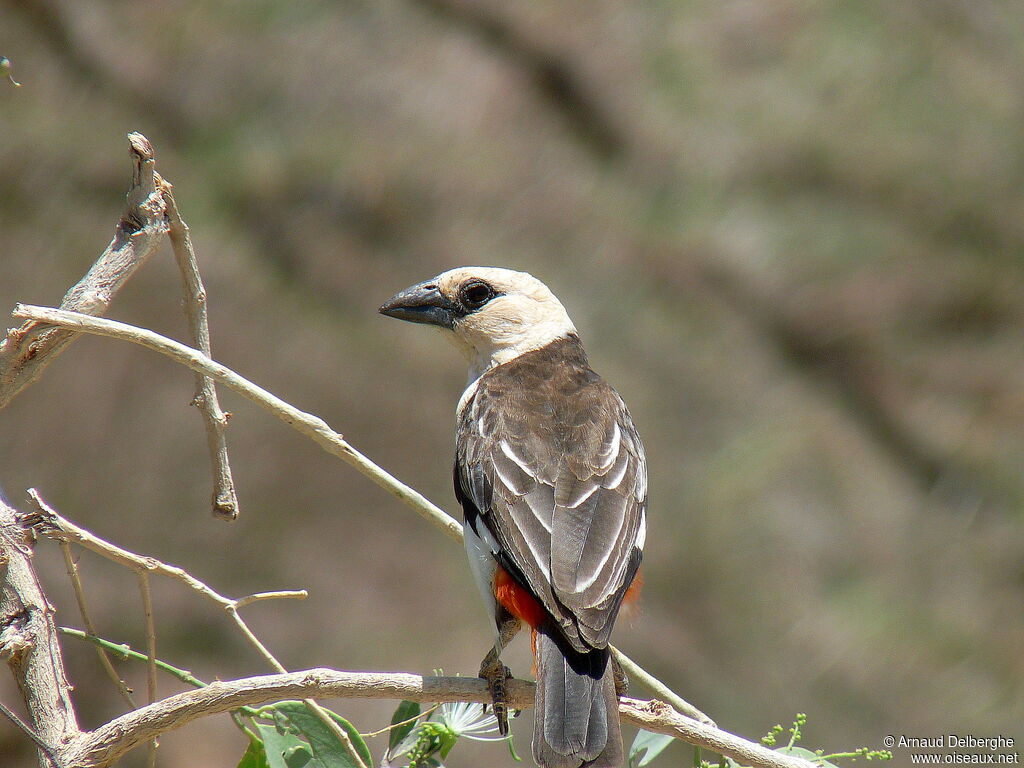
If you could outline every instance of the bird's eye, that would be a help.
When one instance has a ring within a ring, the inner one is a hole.
[[[492,288],[487,283],[480,281],[471,281],[462,286],[460,290],[460,298],[467,307],[473,309],[478,309],[488,302],[494,295]]]

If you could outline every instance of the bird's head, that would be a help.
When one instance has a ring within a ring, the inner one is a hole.
[[[401,291],[379,308],[382,314],[400,319],[440,327],[468,355],[471,365],[471,377],[529,351],[543,347],[555,340],[576,332],[563,306],[544,284],[528,273],[489,267],[463,267],[447,271],[434,278]]]

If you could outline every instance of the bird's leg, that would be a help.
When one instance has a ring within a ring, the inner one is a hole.
[[[500,654],[503,649],[520,630],[521,623],[518,618],[509,616],[501,621],[498,628],[498,636],[494,646],[487,654],[481,664],[479,672],[479,676],[487,682],[492,702],[493,711],[498,723],[499,733],[503,736],[508,734],[508,720],[505,690],[505,682],[512,677],[510,670],[500,660]]]
[[[629,679],[618,660],[613,654],[610,659],[613,666],[613,676],[616,694],[619,697],[623,697],[628,693],[629,683]]]

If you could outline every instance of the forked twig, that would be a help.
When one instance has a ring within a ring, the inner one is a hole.
[[[184,307],[194,345],[208,356],[212,356],[207,311],[207,293],[200,274],[188,227],[182,218],[172,193],[172,185],[156,173],[157,185],[166,206],[169,229],[168,234],[182,278]],[[215,515],[233,521],[240,513],[226,446],[225,432],[230,416],[221,409],[213,380],[207,376],[196,373],[196,392],[193,402],[203,415],[214,480],[213,511]]]
[[[138,132],[128,136],[133,164],[132,182],[126,197],[126,206],[118,221],[113,239],[83,277],[67,291],[60,304],[61,308],[95,316],[105,314],[116,295],[137,271],[158,249],[167,234],[182,277],[183,304],[193,342],[200,349],[210,355],[210,337],[207,319],[206,296],[187,226],[181,216],[172,193],[172,185],[156,173],[154,149],[146,137]],[[20,392],[39,378],[45,369],[78,335],[65,329],[41,327],[39,323],[29,322],[10,329],[0,341],[0,410]],[[204,417],[214,479],[213,513],[222,519],[235,520],[239,509],[229,462],[224,434],[230,415],[221,411],[212,379],[198,375],[194,402]]]
[[[141,574],[156,573],[177,581],[218,605],[230,615],[252,635],[244,621],[237,613],[238,601],[221,594],[180,567],[164,563],[155,558],[136,554],[111,543],[80,527],[61,515],[44,501],[36,489],[29,489],[28,494],[35,507],[35,513],[26,521],[40,534],[53,539],[73,542],[109,560]],[[264,593],[279,598],[304,599],[309,595],[305,589]],[[251,601],[251,596],[242,599]]]
[[[250,628],[239,612],[241,605],[276,598],[304,598],[308,594],[305,590],[258,593],[238,600],[225,597],[181,568],[163,563],[155,558],[142,556],[117,546],[76,525],[49,506],[34,488],[27,491],[36,508],[35,517],[29,521],[33,528],[43,535],[63,542],[72,541],[110,560],[133,570],[138,577],[146,618],[148,685],[151,705],[156,697],[156,640],[148,578],[150,573],[157,573],[175,579],[219,606],[225,611],[257,652],[280,674],[288,671]],[[347,733],[311,698],[304,702],[348,749],[359,768],[368,768],[356,750]],[[151,742],[149,761],[155,760],[155,742]]]

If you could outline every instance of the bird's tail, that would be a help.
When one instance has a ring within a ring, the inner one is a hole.
[[[553,630],[546,631],[542,626],[538,629],[536,647],[537,681],[533,754],[536,762],[545,768],[620,768],[623,764],[623,750],[613,669],[608,648],[581,653],[572,648]]]

